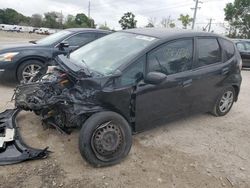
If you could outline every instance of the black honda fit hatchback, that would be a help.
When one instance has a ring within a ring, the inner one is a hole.
[[[111,34],[88,44],[77,50],[67,57],[60,55],[56,60],[58,64],[53,73],[46,75],[40,82],[18,85],[15,95],[17,109],[30,110],[43,117],[44,123],[52,125],[63,131],[73,127],[81,127],[79,142],[80,151],[83,157],[94,166],[104,166],[116,164],[126,157],[130,150],[132,142],[132,133],[138,133],[165,123],[170,120],[194,113],[210,112],[216,116],[223,116],[227,114],[238,99],[241,83],[241,68],[242,64],[240,56],[233,42],[228,39],[218,35],[210,33],[178,30],[152,29],[132,29]]]

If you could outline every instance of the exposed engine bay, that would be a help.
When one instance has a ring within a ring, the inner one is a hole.
[[[7,121],[15,122],[17,112],[24,110],[25,111],[31,111],[40,116],[44,126],[51,126],[63,133],[69,134],[73,128],[80,128],[86,120],[89,117],[94,113],[107,110],[112,110],[124,114],[124,116],[129,118],[131,113],[131,91],[116,91],[114,88],[114,77],[103,77],[97,73],[76,67],[68,61],[66,57],[61,57],[57,59],[58,63],[52,70],[37,81],[32,83],[23,83],[17,86],[14,93],[13,98],[16,108],[0,114],[1,119],[0,123]],[[7,136],[0,137],[0,164],[10,164],[27,160],[47,157],[48,153],[47,148],[43,150],[39,150],[35,149],[30,151],[34,157],[27,157],[24,159],[14,160],[10,159],[2,160],[1,156],[7,156],[5,150],[1,150],[3,143],[8,145],[12,140],[13,147],[15,147],[17,142],[14,138],[14,135],[15,123],[11,123],[10,130],[7,126],[3,132]],[[120,98],[124,98],[121,101]]]
[[[38,82],[34,83],[24,84],[17,86],[14,96],[15,104],[17,108],[27,111],[33,111],[37,115],[41,116],[43,121],[45,125],[50,125],[56,128],[61,132],[68,133],[71,128],[80,127],[88,115],[89,114],[101,110],[102,108],[98,103],[96,97],[98,92],[100,92],[100,87],[98,83],[88,79],[91,76],[80,71],[77,73],[71,74],[60,66],[54,68],[53,73],[49,73],[41,78]]]

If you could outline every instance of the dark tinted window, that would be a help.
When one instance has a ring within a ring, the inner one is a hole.
[[[197,45],[198,57],[198,61],[195,67],[199,67],[209,65],[216,63],[221,62],[221,53],[219,45],[217,39],[209,38],[201,38],[197,39]]]
[[[66,40],[70,46],[76,46],[83,45],[92,41],[95,40],[96,36],[96,34],[94,33],[80,33],[78,34],[77,34]]]
[[[244,43],[237,43],[236,45],[237,47],[240,52],[245,51],[245,48]]]
[[[245,45],[247,53],[248,52],[250,52],[250,42],[246,42]]]
[[[137,80],[143,76],[145,61],[147,60],[145,60],[146,58],[144,57],[142,58],[141,58],[127,68],[121,77],[121,85],[123,86],[130,85],[136,83]]]
[[[148,72],[150,72],[155,71],[164,73],[168,75],[173,74],[191,69],[192,62],[193,56],[193,40],[191,39],[186,39],[184,40],[180,40],[173,42],[167,44],[160,47],[156,50],[152,52],[148,55]]]
[[[97,36],[97,38],[100,38],[107,35],[106,33],[98,33]]]
[[[233,57],[234,55],[235,50],[234,45],[233,43],[227,40],[223,39],[219,39],[221,44],[223,48],[223,58],[224,62],[227,61]]]

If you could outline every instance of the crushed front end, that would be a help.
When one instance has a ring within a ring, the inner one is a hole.
[[[128,120],[131,114],[129,106],[131,103],[131,90],[114,90],[114,77],[105,77],[96,72],[92,72],[86,69],[77,68],[65,58],[59,59],[59,60],[58,65],[54,67],[52,72],[49,72],[39,80],[33,83],[22,83],[16,87],[13,97],[17,111],[25,110],[34,112],[37,115],[41,117],[44,126],[51,126],[63,133],[69,134],[73,128],[81,128],[86,120],[88,118],[95,113],[110,110],[124,115]],[[11,121],[15,123],[15,118],[16,110],[12,111],[8,111],[1,114],[4,120],[8,120],[6,118],[11,117]],[[47,156],[47,149],[41,151],[37,150],[33,156],[25,160]],[[12,135],[12,131],[6,130],[7,135]],[[3,152],[3,156],[8,157],[8,152]],[[19,141],[16,139],[11,139],[15,143]],[[0,154],[0,165],[2,161]]]
[[[61,132],[65,133],[69,133],[72,128],[80,127],[85,120],[91,113],[100,111],[102,108],[97,99],[95,98],[101,89],[100,83],[90,78],[91,77],[81,70],[77,73],[73,73],[60,66],[54,68],[53,72],[46,75],[39,81],[34,83],[28,83],[17,86],[14,96],[15,104],[17,108],[27,111],[33,111],[37,115],[41,117],[44,125],[53,126]]]

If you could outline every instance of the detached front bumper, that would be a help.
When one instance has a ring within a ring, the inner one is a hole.
[[[32,148],[26,145],[22,140],[20,136],[20,134],[16,125],[16,118],[20,110],[16,109],[12,109],[14,110],[6,110],[5,112],[1,113],[0,114],[0,165],[6,165],[18,163],[29,160],[41,159],[47,157],[49,153],[48,148],[42,149],[44,150],[36,149]]]

